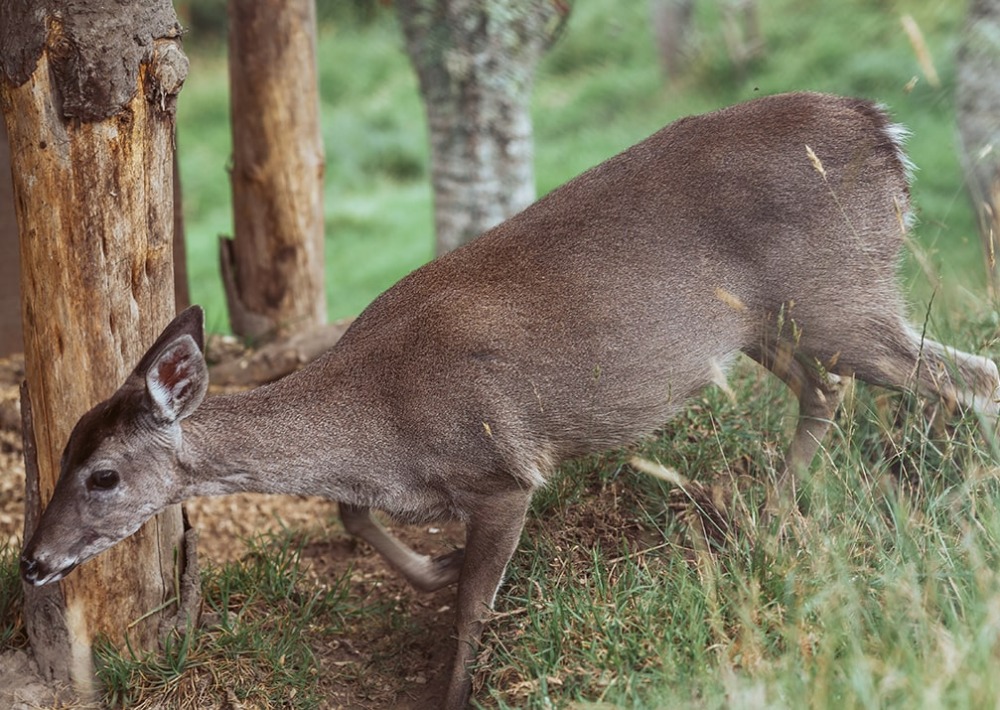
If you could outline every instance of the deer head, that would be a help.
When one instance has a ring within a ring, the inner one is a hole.
[[[115,394],[86,413],[75,426],[62,455],[60,475],[52,497],[22,555],[21,569],[24,580],[38,586],[58,581],[79,565],[137,531],[142,524],[162,509],[182,499],[186,483],[176,457],[182,445],[180,421],[195,411],[207,392],[208,376],[203,354],[203,311],[198,307],[190,307],[172,321]]]

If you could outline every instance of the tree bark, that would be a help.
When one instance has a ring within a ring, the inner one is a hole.
[[[4,119],[0,112],[0,358],[23,350],[21,318],[18,233],[14,210],[14,201],[9,147]]]
[[[25,409],[32,413],[31,431],[24,431],[37,480],[28,482],[28,521],[37,520],[40,507],[50,498],[60,471],[61,451],[79,415],[114,391],[172,316],[174,299],[172,271],[172,163],[175,97],[187,73],[187,60],[180,48],[180,29],[169,0],[147,0],[124,5],[93,0],[11,0],[0,4],[0,100],[10,139],[20,240],[26,370]],[[155,648],[160,620],[169,612],[184,559],[181,506],[173,506],[118,546],[87,563],[56,586],[25,589],[25,624],[41,671],[49,678],[72,682],[83,696],[89,695],[93,676],[91,646],[98,634],[120,644],[127,636],[134,650]]]
[[[1000,0],[972,0],[957,57],[956,111],[961,145],[961,154],[968,190],[977,214],[991,296],[995,299],[1000,293],[1000,273],[997,266],[998,241],[1000,237],[1000,80]]]
[[[318,326],[325,322],[323,178],[324,158],[320,129],[315,43],[316,23],[314,0],[292,0],[283,3],[252,0],[230,0],[229,62],[234,153],[231,176],[233,192],[235,236],[231,243],[224,241],[220,252],[233,332],[241,336],[258,339]]]
[[[445,253],[470,240],[534,202],[535,196],[530,98],[535,68],[568,16],[569,5],[551,0],[396,0],[407,50],[418,77],[429,124],[437,254]]]

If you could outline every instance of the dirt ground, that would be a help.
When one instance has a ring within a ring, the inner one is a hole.
[[[245,553],[244,537],[284,527],[319,531],[322,542],[308,543],[302,555],[311,573],[320,578],[339,579],[350,570],[352,598],[384,600],[409,620],[403,629],[394,630],[392,640],[361,631],[314,650],[329,708],[427,708],[441,695],[452,647],[452,617],[455,591],[453,587],[428,595],[416,594],[390,572],[374,552],[345,535],[336,520],[336,505],[328,501],[279,496],[240,495],[190,501],[186,506],[192,524],[199,530],[200,559],[219,563],[239,558]],[[18,389],[24,375],[22,360],[0,360],[0,542],[19,548],[23,532],[24,482]],[[0,708],[17,710],[73,706],[65,704],[66,691],[48,686],[37,676],[30,655],[18,649],[0,654]],[[459,524],[440,527],[389,527],[407,542],[423,552],[443,552],[461,545],[465,534]]]

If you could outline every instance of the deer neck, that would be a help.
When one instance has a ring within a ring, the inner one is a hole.
[[[250,492],[275,494],[316,495],[359,504],[367,497],[370,476],[358,463],[358,457],[348,452],[356,448],[357,422],[346,402],[330,402],[328,392],[297,396],[286,388],[272,385],[246,392],[208,397],[190,417],[182,421],[182,442],[178,460],[188,481],[185,497]]]

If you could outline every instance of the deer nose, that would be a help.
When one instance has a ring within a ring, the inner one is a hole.
[[[23,554],[20,559],[20,569],[22,577],[25,581],[32,584],[36,582],[38,578],[38,562],[34,559]]]

